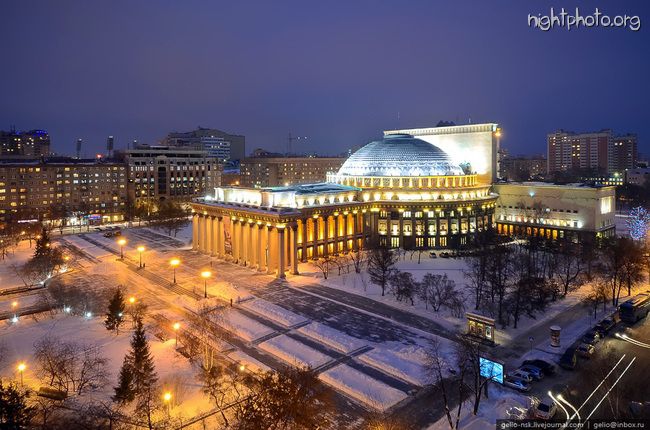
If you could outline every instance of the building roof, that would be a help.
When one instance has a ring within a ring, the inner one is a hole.
[[[293,192],[298,195],[305,194],[327,194],[354,191],[352,192],[360,191],[360,188],[333,183],[323,182],[324,183],[303,184],[299,184],[287,186],[262,188],[262,191],[277,192]]]
[[[454,164],[446,153],[436,146],[407,134],[390,134],[380,140],[371,142],[359,149],[347,159],[339,170],[338,175],[359,176],[427,176],[462,175],[463,171],[458,165]]]

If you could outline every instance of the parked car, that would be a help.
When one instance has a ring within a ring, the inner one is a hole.
[[[445,258],[449,258],[450,256],[451,255],[447,252],[441,252],[440,255],[440,257]]]
[[[523,408],[517,406],[513,406],[511,407],[506,409],[505,413],[507,418],[513,420],[523,420],[527,418],[527,411]]]
[[[523,361],[523,365],[531,365],[536,367],[542,370],[544,374],[548,376],[554,374],[556,370],[554,365],[544,360],[540,359],[531,359]]]
[[[574,370],[577,364],[577,358],[575,349],[569,348],[565,352],[561,357],[559,361],[559,365],[563,368],[569,370]]]
[[[122,235],[120,234],[122,234],[120,230],[116,230],[112,231],[105,232],[103,236],[108,238],[113,237],[117,237]]]
[[[531,388],[529,383],[521,379],[508,376],[504,377],[503,385],[504,385],[517,390],[525,392],[530,391]]]
[[[611,329],[615,327],[616,323],[613,318],[605,318],[599,323],[595,326],[595,330],[598,332],[601,337],[604,337],[604,335],[608,334]]]
[[[533,381],[533,376],[527,372],[520,369],[513,371],[508,374],[509,377],[518,378],[523,380],[529,383]]]
[[[586,343],[581,343],[576,350],[576,353],[580,356],[584,358],[591,358],[595,350],[594,346],[590,344]]]
[[[522,365],[519,369],[529,374],[534,378],[532,379],[540,381],[539,380],[543,379],[544,375],[543,371],[539,368],[535,366],[528,364],[530,365]]]
[[[534,418],[545,420],[549,420],[553,418],[557,411],[557,404],[553,401],[545,401],[537,404],[533,412]]]
[[[582,338],[582,342],[585,343],[592,345],[596,345],[600,340],[600,336],[596,330],[592,329],[587,332]]]
[[[432,251],[429,253],[429,257],[434,259],[438,257],[437,256],[435,252]]]

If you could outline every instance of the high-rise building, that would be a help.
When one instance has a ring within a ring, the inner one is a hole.
[[[4,158],[37,158],[50,155],[50,137],[46,130],[39,130],[21,131],[11,130],[9,131],[0,131],[0,155]]]
[[[90,224],[119,221],[123,219],[123,212],[127,199],[127,173],[124,165],[113,160],[103,159],[79,159],[64,157],[51,157],[37,160],[0,160],[0,219],[4,221],[11,217],[24,220],[31,219],[49,220],[65,217],[67,225]]]
[[[501,157],[499,165],[501,178],[518,181],[523,181],[545,175],[547,167],[547,160],[543,155],[531,156],[510,156],[506,154]]]
[[[165,146],[139,145],[135,148],[119,152],[119,157],[126,163],[128,170],[128,192],[130,200],[137,204],[146,202],[155,203],[168,199],[185,202],[200,196],[220,185],[220,165],[217,159],[209,156],[207,151],[194,149]]]
[[[240,186],[259,188],[323,182],[327,179],[327,173],[336,172],[347,158],[343,157],[292,156],[287,158],[279,154],[269,153],[259,149],[253,152],[253,157],[243,158],[240,165]]]
[[[561,130],[547,135],[547,173],[565,171],[590,170],[604,173],[622,173],[625,169],[634,168],[637,154],[637,140],[636,135],[629,134],[621,136],[614,136],[611,130],[602,130],[598,132],[576,133]]]
[[[226,133],[220,130],[203,128],[199,127],[197,130],[186,132],[170,132],[163,142],[164,145],[178,147],[188,147],[207,151],[208,155],[218,159],[221,163],[231,160],[240,160],[245,157],[245,136]]]

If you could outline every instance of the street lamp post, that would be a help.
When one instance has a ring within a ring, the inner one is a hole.
[[[145,247],[143,246],[139,246],[137,249],[137,250],[139,253],[139,268],[142,268],[142,254],[145,250]]]
[[[176,267],[179,266],[180,262],[180,260],[175,258],[170,261],[170,265],[172,266],[173,270],[173,283],[175,284],[177,283],[176,278]]]
[[[170,403],[172,396],[171,392],[168,391],[164,393],[163,398],[164,401],[167,407],[167,414],[169,417],[170,413]]]
[[[120,259],[123,260],[123,248],[126,243],[126,240],[122,238],[123,239],[119,239],[117,243],[120,245]]]
[[[176,322],[177,323],[174,323],[173,327],[175,334],[175,346],[177,349],[178,345],[178,331],[180,328],[180,323]]]
[[[201,275],[204,279],[204,298],[208,299],[207,298],[207,281],[211,276],[211,272],[209,271],[203,271],[201,274]]]
[[[17,369],[20,375],[21,383],[21,388],[25,387],[24,386],[23,379],[23,374],[26,368],[26,364],[23,362],[22,362],[18,364]]]

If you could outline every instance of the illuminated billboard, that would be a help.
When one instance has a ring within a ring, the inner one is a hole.
[[[498,166],[497,154],[499,147],[500,130],[497,123],[488,123],[486,124],[476,124],[442,127],[407,129],[384,131],[384,135],[395,134],[409,134],[432,144],[446,152],[454,163],[462,166],[469,165],[472,171],[477,173],[482,183],[491,183],[497,180]]]
[[[485,378],[503,384],[504,373],[503,364],[493,361],[483,357],[479,357],[480,375]]]

